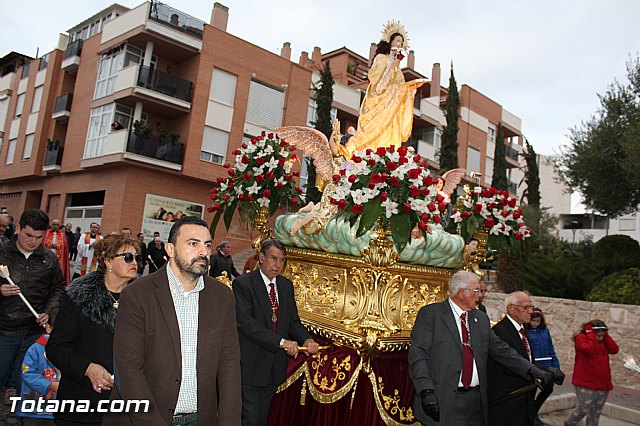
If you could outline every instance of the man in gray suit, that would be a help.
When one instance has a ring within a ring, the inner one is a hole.
[[[443,302],[425,306],[419,312],[411,334],[411,346],[409,350],[409,373],[415,389],[414,411],[418,420],[425,425],[473,425],[484,426],[487,422],[487,362],[489,357],[523,378],[541,379],[546,384],[554,379],[550,373],[542,371],[521,357],[518,353],[497,337],[491,329],[487,315],[477,309],[480,285],[476,274],[459,270],[450,280],[450,298]]]

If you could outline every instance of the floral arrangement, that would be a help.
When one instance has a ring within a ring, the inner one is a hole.
[[[232,152],[235,157],[235,163],[233,167],[228,163],[223,166],[228,169],[229,177],[216,179],[218,186],[211,189],[211,199],[214,203],[208,207],[208,211],[216,213],[211,225],[211,231],[213,235],[219,219],[223,216],[226,229],[230,226],[234,212],[238,210],[242,222],[248,222],[253,225],[260,209],[267,209],[270,217],[281,207],[287,210],[300,204],[301,189],[293,178],[299,176],[299,172],[291,170],[297,158],[293,152],[296,148],[272,133],[262,132],[261,136],[255,137]]]
[[[358,218],[360,219],[357,235],[360,236],[373,227],[379,218],[385,228],[390,227],[397,252],[401,252],[412,237],[412,231],[416,226],[422,234],[430,231],[430,223],[438,224],[442,220],[441,215],[446,209],[445,197],[437,191],[435,179],[430,176],[424,160],[404,146],[396,149],[392,146],[387,148],[379,147],[374,151],[369,149],[364,152],[355,152],[350,161],[345,162],[333,179],[336,189],[329,200],[343,211],[344,216],[354,225]]]
[[[452,217],[455,223],[461,224],[461,233],[466,238],[472,235],[481,227],[485,227],[488,231],[489,237],[498,236],[513,237],[519,241],[531,236],[531,229],[525,224],[522,212],[515,198],[509,196],[508,192],[494,188],[476,187],[472,191],[467,188],[466,194],[458,199],[455,207],[452,211]]]

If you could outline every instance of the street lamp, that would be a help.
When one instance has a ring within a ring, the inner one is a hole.
[[[580,222],[574,220],[571,222],[571,226],[573,237],[572,245],[573,244],[575,244],[575,237],[576,231],[580,224]]]

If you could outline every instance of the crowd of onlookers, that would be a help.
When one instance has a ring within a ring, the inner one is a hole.
[[[41,210],[27,209],[15,227],[7,214],[0,214],[0,387],[4,387],[4,404],[15,404],[15,413],[24,425],[52,425],[54,414],[25,408],[28,400],[89,400],[92,407],[113,395],[120,399],[147,399],[153,402],[150,413],[128,413],[125,417],[95,412],[55,413],[56,424],[132,424],[153,419],[154,424],[265,424],[276,387],[286,379],[286,356],[296,357],[303,347],[311,355],[320,349],[299,321],[291,281],[281,275],[287,249],[274,238],[265,241],[254,261],[255,268],[245,265],[242,275],[234,267],[228,240],[214,247],[205,221],[185,216],[174,224],[165,243],[158,234],[147,245],[141,232],[134,237],[129,227],[103,237],[96,222],[85,232],[69,223],[64,227]],[[459,271],[451,277],[449,299],[421,308],[412,332],[409,354],[409,373],[416,392],[414,407],[417,419],[424,424],[541,425],[537,412],[553,390],[553,383],[561,384],[564,379],[543,312],[534,306],[528,293],[516,292],[506,295],[504,318],[490,329],[483,302],[487,292],[486,284],[471,272]],[[574,337],[576,354],[573,378],[578,404],[565,423],[573,426],[586,416],[588,425],[595,425],[612,386],[608,355],[619,352],[603,321],[595,319],[584,324]],[[211,279],[223,275],[234,280],[233,291]],[[539,388],[519,393],[534,381]],[[196,365],[204,353],[210,362]]]

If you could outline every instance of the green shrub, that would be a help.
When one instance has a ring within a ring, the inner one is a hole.
[[[636,267],[640,267],[640,245],[637,241],[626,235],[612,235],[604,237],[593,245],[593,258],[599,277],[605,277],[615,272],[623,271],[629,268]]]
[[[640,268],[630,268],[624,271],[614,273],[605,277],[598,282],[587,296],[587,300],[592,301],[614,303],[640,305]]]

